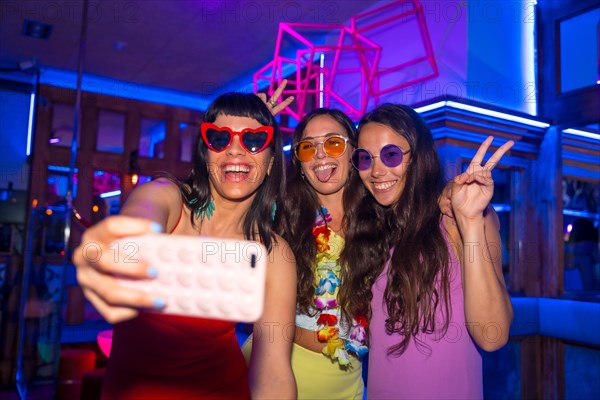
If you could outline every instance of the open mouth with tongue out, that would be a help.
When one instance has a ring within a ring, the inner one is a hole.
[[[335,173],[337,168],[337,165],[332,163],[328,163],[328,164],[319,165],[317,166],[313,169],[318,180],[323,183],[329,182],[332,177]]]

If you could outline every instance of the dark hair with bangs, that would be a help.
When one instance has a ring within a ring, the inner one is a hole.
[[[314,268],[316,261],[317,246],[312,233],[313,226],[317,212],[321,212],[321,205],[314,189],[303,176],[301,163],[296,157],[292,156],[292,162],[289,179],[284,198],[284,209],[280,219],[279,231],[282,236],[290,245],[295,255],[298,275],[297,284],[297,304],[298,310],[306,314],[311,314],[315,287],[315,273]],[[293,146],[300,141],[308,124],[315,118],[321,116],[328,116],[335,120],[343,129],[351,144],[356,145],[356,129],[351,119],[341,111],[336,109],[318,108],[306,115],[296,127],[293,138]],[[344,190],[343,200],[344,208],[351,207],[350,203],[356,200],[356,196],[351,192]],[[357,174],[354,168],[350,168],[350,176],[346,184],[350,181],[350,177]],[[351,147],[345,150],[351,152]]]
[[[270,252],[272,245],[273,220],[272,216],[274,204],[281,202],[280,197],[285,186],[285,176],[281,134],[277,123],[265,104],[255,94],[231,92],[219,96],[209,107],[204,116],[204,122],[214,122],[219,115],[225,115],[251,118],[266,126],[272,126],[274,130],[273,140],[270,147],[274,160],[270,171],[257,191],[256,195],[244,219],[243,225],[244,235],[247,240],[254,240],[262,242]],[[207,165],[207,151],[210,151],[204,143],[200,135],[198,135],[193,158],[193,167],[186,181],[178,183],[182,195],[187,201],[187,206],[191,211],[190,217],[192,224],[196,223],[194,215],[207,209],[212,197],[209,182],[209,171]]]
[[[410,158],[405,174],[404,188],[397,202],[389,207],[381,207],[369,193],[361,202],[362,210],[350,210],[345,252],[342,259],[352,264],[348,281],[348,290],[369,301],[357,306],[371,314],[371,287],[383,270],[390,248],[394,248],[390,264],[384,298],[388,316],[385,325],[388,334],[399,334],[399,342],[388,349],[388,353],[398,355],[403,354],[412,338],[422,350],[427,351],[428,346],[417,339],[419,332],[447,331],[450,317],[449,278],[449,252],[440,224],[441,214],[438,203],[444,184],[441,166],[432,135],[424,120],[412,108],[403,105],[383,104],[364,116],[359,124],[358,137],[365,124],[374,123],[387,126],[406,139],[410,146]],[[440,330],[436,323],[435,315],[439,306],[444,319]],[[436,288],[438,278],[441,284]]]

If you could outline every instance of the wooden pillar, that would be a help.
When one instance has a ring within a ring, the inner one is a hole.
[[[524,338],[521,342],[521,399],[539,399],[554,400],[563,399],[565,391],[564,376],[564,345],[562,341],[563,340],[537,335]]]
[[[554,126],[547,130],[540,147],[540,155],[536,163],[534,170],[536,180],[532,186],[536,188],[536,194],[535,201],[538,236],[540,247],[540,275],[542,279],[542,296],[556,297],[562,295],[563,289],[563,270],[564,248],[562,229],[562,150],[561,131]]]
[[[543,388],[542,369],[543,362],[542,353],[542,337],[538,335],[523,338],[521,342],[521,399],[542,399]]]
[[[562,180],[561,131],[552,126],[546,132],[541,144],[538,158],[524,171],[515,175],[512,190],[515,196],[513,200],[514,236],[513,240],[515,269],[511,275],[511,289],[522,292],[527,296],[556,297],[562,294],[563,280],[562,198]],[[559,399],[564,397],[564,351],[562,341],[550,337],[535,336],[522,341],[521,346],[522,388],[522,398],[527,399],[532,398]]]
[[[536,205],[535,200],[535,193],[538,189],[535,184],[536,180],[534,176],[535,160],[525,170],[516,172],[511,180],[512,212],[513,236],[511,237],[512,243],[511,265],[512,269],[509,278],[509,285],[512,292],[519,292],[529,296],[539,297],[542,293],[541,282],[539,278],[541,261],[540,256],[541,249],[535,220]]]
[[[513,264],[516,268],[511,275],[511,290],[523,293],[528,296],[558,296],[562,295],[563,269],[562,215],[562,168],[560,131],[555,128],[548,128],[541,144],[538,159],[532,162],[523,172],[515,174],[512,181],[514,230],[513,247]]]

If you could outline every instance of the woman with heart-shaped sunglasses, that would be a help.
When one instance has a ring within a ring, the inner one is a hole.
[[[284,165],[280,131],[269,108],[254,94],[229,93],[218,97],[206,111],[198,139],[191,172],[186,180],[180,181],[173,177],[161,178],[135,188],[122,208],[120,215],[107,218],[85,232],[81,246],[75,250],[74,261],[78,270],[78,279],[87,297],[106,320],[114,324],[113,343],[102,392],[103,398],[167,398],[171,399],[204,398],[295,398],[296,388],[290,362],[291,343],[288,337],[293,335],[296,285],[295,263],[287,242],[273,232],[275,205],[284,189]],[[255,331],[264,333],[256,336],[250,366],[246,366],[235,335],[235,322],[207,320],[147,312],[165,307],[165,300],[119,285],[114,276],[132,279],[162,279],[167,277],[156,276],[156,270],[141,261],[134,263],[113,259],[111,244],[120,238],[152,232],[168,232],[174,235],[205,236],[229,239],[260,241],[269,251],[263,316],[254,325]],[[86,248],[99,248],[103,255],[97,259],[86,258]]]

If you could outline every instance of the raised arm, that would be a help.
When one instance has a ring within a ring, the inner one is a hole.
[[[138,308],[151,308],[164,306],[160,299],[155,299],[141,292],[124,288],[117,284],[115,275],[137,278],[153,277],[153,269],[140,259],[133,262],[120,259],[115,260],[115,252],[110,248],[114,241],[124,237],[164,231],[175,224],[181,205],[179,190],[175,184],[165,179],[159,179],[139,187],[134,190],[123,207],[119,216],[112,216],[87,229],[83,235],[81,244],[74,251],[73,260],[77,268],[77,278],[86,296],[105,319],[112,324],[135,317],[138,313]]]
[[[253,399],[296,399],[296,385],[291,366],[291,352],[295,330],[296,288],[296,273],[295,260],[291,249],[285,240],[277,236],[277,240],[269,257],[266,286],[265,307],[261,319],[254,324],[253,343],[249,369],[249,376],[251,391]]]
[[[506,289],[502,272],[501,245],[498,217],[489,204],[493,194],[494,183],[491,176],[491,171],[505,152],[511,148],[514,142],[510,141],[501,146],[485,164],[481,162],[494,137],[488,137],[479,149],[466,172],[456,177],[452,189],[452,204],[456,225],[449,221],[446,226],[460,244],[459,256],[462,265],[466,321],[470,332],[477,344],[486,351],[492,351],[501,347],[508,341],[510,325],[513,317],[512,305]]]

